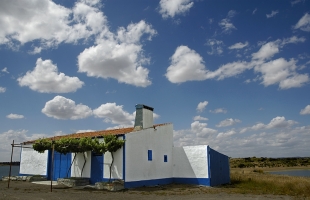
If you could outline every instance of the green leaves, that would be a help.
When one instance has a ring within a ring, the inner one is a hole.
[[[40,153],[44,153],[44,151],[52,148],[52,141],[49,139],[43,139],[45,138],[41,139],[36,140],[36,141],[33,145],[33,149],[39,152]]]
[[[90,151],[97,153],[101,153],[103,154],[107,151],[111,152],[115,152],[123,146],[125,141],[123,140],[118,140],[118,137],[114,135],[106,135],[108,136],[104,136],[104,142],[99,142],[98,138],[93,139],[89,137],[79,138],[67,138],[65,137],[55,141],[53,141],[50,139],[38,139],[33,145],[33,149],[39,152],[40,153],[44,153],[45,150],[51,150],[52,148],[52,144],[54,143],[56,151],[63,154],[72,153],[80,153]]]

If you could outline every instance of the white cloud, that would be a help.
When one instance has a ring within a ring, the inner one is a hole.
[[[214,110],[210,110],[211,113],[216,113],[214,114],[223,113],[227,113],[227,110],[224,108],[218,108]]]
[[[293,36],[289,38],[280,39],[263,44],[259,50],[252,54],[252,61],[237,61],[224,64],[214,71],[211,71],[206,68],[203,58],[195,51],[185,46],[179,46],[170,59],[172,64],[167,68],[167,72],[165,75],[170,82],[175,83],[180,83],[188,81],[200,81],[210,79],[222,80],[226,78],[236,76],[246,71],[254,68],[254,72],[258,72],[262,74],[257,76],[253,81],[263,80],[262,83],[266,86],[278,84],[280,89],[286,89],[303,86],[310,81],[308,74],[298,74],[296,71],[303,68],[296,66],[297,61],[293,59],[287,61],[283,58],[279,58],[268,62],[275,54],[279,53],[281,48],[288,44],[293,44],[305,42],[306,38]],[[237,44],[230,47],[239,48],[247,44]],[[221,43],[218,41],[210,41],[210,44],[214,44]],[[249,83],[250,79],[245,82]]]
[[[210,55],[217,55],[215,54],[219,55],[223,53],[223,45],[224,47],[223,41],[218,40],[214,39],[208,39],[206,45],[210,47],[211,49],[211,51],[206,52]]]
[[[251,127],[245,128],[241,130],[241,133],[243,133],[250,130],[254,130],[254,131],[266,129],[272,129],[287,128],[296,124],[297,124],[297,122],[292,120],[286,120],[284,116],[278,116],[274,118],[267,124],[259,123],[258,123],[254,125]]]
[[[22,119],[25,117],[22,115],[16,114],[12,114],[12,113],[6,116],[6,117],[10,119]]]
[[[92,110],[87,106],[82,104],[78,104],[76,105],[74,101],[61,96],[55,96],[54,99],[50,100],[51,101],[46,102],[45,106],[42,110],[42,114],[43,113],[49,117],[52,117],[56,119],[60,119],[64,120],[69,119],[74,120],[86,118],[92,115]]]
[[[190,0],[161,0],[159,4],[160,4],[160,8],[159,13],[163,16],[161,17],[166,18],[170,17],[172,18],[179,14],[183,14],[189,11],[189,10],[194,4],[195,3]]]
[[[1,87],[0,85],[0,93],[2,93],[6,92],[6,88],[5,87]]]
[[[310,105],[307,105],[305,108],[300,111],[300,114],[303,115],[310,114]]]
[[[0,71],[7,73],[9,73],[7,69],[7,67],[4,68]]]
[[[97,130],[86,129],[88,130],[79,130],[74,133],[80,133],[91,132],[95,132]]]
[[[197,112],[203,112],[205,108],[208,104],[208,101],[203,101],[205,102],[201,102],[197,105],[197,109],[196,107]]]
[[[237,43],[227,48],[232,49],[241,49],[247,46],[248,46],[248,42],[243,43],[239,42],[240,43]]]
[[[165,75],[171,83],[180,83],[188,81],[199,80],[205,80],[208,72],[205,68],[204,62],[202,57],[197,53],[193,50],[190,49],[186,46],[179,46],[176,50],[175,52],[170,59],[172,64],[168,67],[167,72]]]
[[[39,53],[42,49],[54,47],[61,43],[76,43],[82,39],[87,39],[102,32],[106,29],[107,23],[105,16],[103,14],[97,7],[101,7],[99,1],[89,1],[83,0],[77,1],[72,9],[69,9],[57,4],[50,0],[35,0],[31,1],[19,1],[15,2],[9,1],[0,1],[0,44],[6,44],[9,46],[17,46],[22,45],[28,42],[37,41],[39,42],[39,46],[34,46],[32,53]]]
[[[268,42],[261,47],[258,52],[252,54],[252,57],[253,59],[264,60],[268,59],[272,57],[279,52],[279,47],[278,42]]]
[[[252,13],[253,15],[257,12],[257,8],[255,8]]]
[[[37,134],[33,133],[29,135],[28,130],[12,130],[12,129],[5,132],[0,133],[0,160],[4,161],[8,161],[10,160],[11,150],[11,145],[14,139],[14,144],[20,144],[20,143],[46,137],[52,137],[45,134]],[[19,161],[20,159],[20,148],[14,148],[13,161]]]
[[[207,127],[207,123],[200,123],[196,122],[192,123],[190,129],[176,130],[174,132],[174,145],[176,146],[208,144],[212,148],[217,150],[231,157],[247,157],[251,156],[262,157],[270,156],[274,157],[293,156],[299,155],[300,156],[307,156],[310,139],[309,134],[310,126],[294,127],[291,126],[297,123],[291,120],[286,120],[282,117],[276,117],[270,121],[270,123],[266,125],[259,122],[255,131],[259,133],[253,133],[249,132],[254,130],[250,127],[242,129],[239,133],[243,133],[247,132],[247,134],[238,134],[238,130],[232,129],[218,133],[218,131],[202,130]],[[206,134],[198,134],[203,132]]]
[[[248,63],[244,61],[235,61],[237,62],[228,63],[224,65],[223,65],[216,70],[214,71],[209,71],[207,75],[206,76],[207,79],[213,79],[222,80],[229,77],[235,76],[244,72],[245,70],[250,69],[253,67]]]
[[[236,123],[240,123],[242,121],[238,119],[227,118],[229,119],[226,119],[222,121],[218,124],[215,126],[220,127],[225,127],[235,125]]]
[[[295,87],[300,87],[309,82],[309,78],[307,74],[297,74],[296,71],[297,66],[296,65],[296,61],[292,59],[293,60],[287,61],[283,58],[279,58],[255,67],[254,69],[257,73],[258,72],[262,73],[262,80],[263,78],[262,84],[264,84],[264,86],[267,86],[275,84],[279,84],[280,89],[287,89]]]
[[[232,10],[230,10],[227,15],[227,17],[223,19],[219,22],[219,26],[222,28],[224,34],[225,33],[230,33],[232,30],[237,29],[231,22],[231,19],[236,15],[236,11]]]
[[[31,89],[43,93],[63,93],[74,92],[78,89],[81,88],[84,83],[76,77],[71,77],[67,76],[63,73],[58,73],[58,69],[56,65],[53,64],[51,60],[43,60],[40,58],[37,59],[36,66],[33,71],[28,71],[24,76],[17,79],[20,86],[27,86]]]
[[[107,123],[118,124],[118,125],[127,126],[133,126],[135,117],[135,114],[131,114],[123,110],[123,105],[116,105],[116,103],[105,103],[107,104],[103,104],[99,107],[93,110],[94,115],[99,118],[104,118],[104,121]]]
[[[307,32],[310,32],[310,16],[307,12],[297,23],[294,27],[294,29],[300,29]]]
[[[220,132],[217,136],[216,138],[220,138],[227,137],[234,135],[237,133],[235,130],[231,130],[224,132]]]
[[[195,122],[191,123],[191,131],[197,135],[197,137],[207,137],[213,134],[217,133],[217,130],[209,128],[207,128],[207,123],[201,123],[198,121],[193,121]]]
[[[200,116],[196,116],[192,119],[195,121],[206,121],[209,119],[204,117],[203,117],[199,115]]]
[[[106,35],[110,36],[103,39],[98,39],[98,44],[84,50],[78,57],[78,71],[87,73],[88,76],[106,78],[104,79],[113,78],[119,82],[142,87],[150,86],[151,82],[148,78],[149,69],[142,67],[146,64],[149,64],[150,60],[143,55],[143,50],[140,41],[143,35],[147,34],[149,35],[148,39],[151,40],[152,36],[156,35],[157,32],[148,24],[144,21],[135,24],[133,23],[128,25],[126,29],[122,27],[118,29],[117,35],[110,33]]]
[[[269,18],[273,17],[279,13],[279,12],[277,9],[276,11],[272,11],[270,14],[266,14],[266,17]]]

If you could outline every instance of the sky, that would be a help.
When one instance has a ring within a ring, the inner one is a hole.
[[[174,135],[174,146],[197,145],[206,145],[230,157],[277,157],[310,156],[310,47],[310,0],[304,0],[215,0],[79,0],[75,1],[57,0],[25,0],[21,1],[1,0],[0,5],[0,162],[9,161],[12,141],[17,143],[40,138],[81,132],[128,127],[133,126],[135,115],[135,104],[144,104],[154,108],[154,124],[173,123]],[[14,160],[19,160],[19,148],[14,148]]]

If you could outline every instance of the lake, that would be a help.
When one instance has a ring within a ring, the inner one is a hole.
[[[2,176],[9,176],[9,174],[10,166],[0,166],[0,178],[2,178]],[[11,175],[12,176],[17,176],[19,173],[19,166],[12,166]]]
[[[288,171],[279,171],[269,172],[267,173],[274,174],[282,175],[297,176],[310,177],[310,170],[290,170]]]

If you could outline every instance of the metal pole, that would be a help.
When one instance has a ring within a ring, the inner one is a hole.
[[[51,172],[51,176],[50,174],[51,178],[51,189],[50,187],[52,193],[52,188],[53,174],[54,160],[54,149],[55,145],[53,140],[52,145],[52,161]]]
[[[13,143],[10,145],[12,146],[11,155],[10,167],[9,174],[8,187],[9,189],[10,184],[11,174],[12,160],[13,155],[14,141],[13,139]]]

